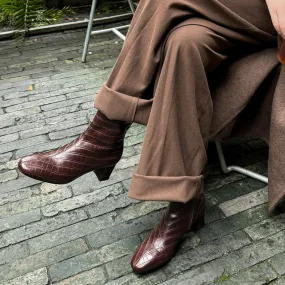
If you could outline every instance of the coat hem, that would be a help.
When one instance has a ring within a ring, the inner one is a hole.
[[[274,216],[278,214],[280,214],[280,212],[284,213],[285,211],[284,204],[285,206],[285,194],[283,194],[277,199],[273,201],[268,201],[268,208],[269,216]]]

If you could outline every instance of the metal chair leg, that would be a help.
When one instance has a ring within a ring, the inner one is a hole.
[[[108,32],[113,32],[119,37],[124,40],[125,40],[125,36],[120,32],[117,30],[121,29],[124,29],[129,27],[129,25],[122,26],[113,28],[95,31],[92,31],[93,22],[95,10],[97,2],[97,0],[93,0],[92,3],[88,25],[85,40],[82,58],[82,63],[86,62],[86,60],[88,49],[90,39],[91,35],[107,33]],[[129,5],[132,12],[134,15],[135,10],[133,1],[132,0],[128,0]]]
[[[120,32],[119,29],[120,28],[112,28],[113,33],[117,35],[117,36],[123,40],[127,39],[126,38],[125,35]],[[129,25],[128,26],[129,28]]]
[[[128,0],[129,5],[131,10],[133,14],[135,13],[135,9],[134,4],[132,0]]]
[[[93,0],[92,2],[90,14],[89,19],[86,35],[85,40],[83,52],[82,58],[82,62],[85,62],[88,50],[89,43],[91,34],[92,26],[93,26],[93,22],[95,10],[97,4],[97,0]]]
[[[215,140],[215,143],[222,170],[224,173],[228,173],[234,171],[243,174],[247,176],[268,184],[268,177],[261,175],[257,173],[241,167],[234,165],[227,166],[226,163],[223,151],[222,146],[220,141]]]

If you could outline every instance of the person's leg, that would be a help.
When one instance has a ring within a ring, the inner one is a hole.
[[[208,73],[212,71],[224,60],[231,55],[232,48],[236,47],[234,54],[240,49],[242,54],[246,51],[250,52],[275,44],[275,36],[271,25],[261,22],[271,20],[264,2],[254,0],[250,5],[254,8],[256,15],[247,10],[247,2],[236,5],[235,1],[228,0],[223,2],[225,6],[217,1],[189,1],[189,5],[199,5],[201,14],[207,18],[199,17],[186,20],[179,26],[170,31],[166,40],[161,67],[156,77],[153,99],[147,102],[152,106],[147,110],[141,109],[139,104],[145,103],[138,98],[136,108],[134,112],[134,120],[142,118],[147,127],[139,164],[131,180],[128,196],[140,200],[149,200],[170,201],[160,222],[136,250],[131,260],[131,265],[135,272],[140,273],[148,272],[161,266],[171,259],[182,237],[186,232],[203,226],[205,203],[203,192],[203,177],[202,172],[207,161],[206,153],[212,120],[212,101],[207,79]],[[227,4],[234,10],[228,9]]]
[[[158,71],[162,59],[161,55],[163,43],[171,30],[181,23],[191,18],[195,19],[194,23],[211,27],[222,29],[221,34],[228,34],[234,41],[242,41],[247,37],[246,41],[253,44],[263,41],[265,43],[271,41],[274,45],[274,37],[267,32],[257,28],[255,24],[264,28],[263,20],[267,21],[266,8],[266,4],[258,0],[252,0],[250,6],[255,12],[258,17],[253,17],[246,7],[248,1],[242,0],[240,5],[236,5],[236,0],[226,0],[222,3],[217,0],[202,1],[190,0],[141,0],[137,8],[128,30],[124,44],[115,64],[107,80],[102,86],[95,98],[94,106],[106,115],[109,119],[132,121],[146,125],[151,108],[152,103],[149,99],[153,97],[154,92],[153,85],[153,81]],[[251,19],[253,24],[242,18]]]
[[[186,202],[200,193],[203,177],[202,172],[207,161],[206,153],[212,118],[212,101],[208,83],[207,74],[214,71],[218,65],[232,55],[237,55],[240,46],[247,45],[247,37],[205,20],[201,26],[199,19],[192,18],[181,23],[170,31],[162,46],[162,60],[156,78],[153,97],[150,111],[148,117],[146,132],[138,166],[133,175],[128,193],[129,197],[140,200],[149,200]]]
[[[178,23],[188,18],[194,17],[194,10],[190,9],[190,5],[187,0],[141,0],[138,5],[128,30],[126,36],[122,49],[112,70],[107,80],[102,86],[95,98],[94,107],[101,111],[110,119],[134,121],[142,124],[146,124],[148,114],[152,103],[149,99],[153,96],[153,82],[161,60],[161,50],[162,44],[170,29],[174,27]]]
[[[131,265],[135,272],[140,273],[149,272],[167,262],[173,255],[181,237],[188,231],[203,226],[205,204],[203,190],[203,177],[202,173],[207,161],[207,156],[206,152],[212,119],[212,101],[207,78],[207,74],[212,71],[233,52],[237,50],[233,35],[222,28],[217,32],[212,28],[193,24],[191,19],[170,31],[166,40],[163,52],[163,60],[159,74],[156,81],[155,92],[147,126],[139,164],[132,178],[128,194],[129,197],[140,200],[173,201],[169,204],[161,221],[136,250],[131,260]]]

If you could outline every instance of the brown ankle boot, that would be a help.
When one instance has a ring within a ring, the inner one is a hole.
[[[170,202],[160,222],[136,250],[131,260],[131,266],[136,273],[146,273],[160,267],[169,261],[175,253],[179,243],[181,240],[184,234],[192,230],[196,230],[204,226],[205,199],[203,193],[201,196],[186,203],[174,202]]]
[[[46,182],[58,184],[64,184],[72,181],[86,173],[94,171],[100,181],[107,180],[111,174],[116,164],[120,159],[123,152],[124,139],[125,133],[132,123],[108,119],[101,111],[97,111],[96,115],[86,131],[70,143],[55,150],[35,154],[27,156],[21,159],[18,164],[19,170],[24,174],[30,177]]]

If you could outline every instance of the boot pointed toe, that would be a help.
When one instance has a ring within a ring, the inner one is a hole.
[[[171,259],[172,255],[162,253],[164,252],[162,251],[157,251],[157,249],[153,248],[151,248],[141,254],[139,254],[141,250],[140,246],[133,256],[131,260],[131,266],[134,272],[140,274],[148,273],[160,267],[166,263]]]
[[[26,175],[31,175],[33,174],[35,169],[34,168],[35,163],[37,160],[37,156],[35,155],[30,155],[25,157],[24,157],[20,159],[18,163],[18,167],[21,172]]]
[[[21,158],[18,162],[18,168],[21,172],[25,174],[28,173],[29,167],[28,162],[27,164],[28,157],[23,157],[25,158]]]
[[[18,163],[18,169],[25,175],[34,179],[52,183],[53,182],[48,180],[50,179],[45,179],[45,176],[47,176],[45,172],[45,168],[41,160],[41,156],[37,153],[35,154],[29,155],[20,159]]]

